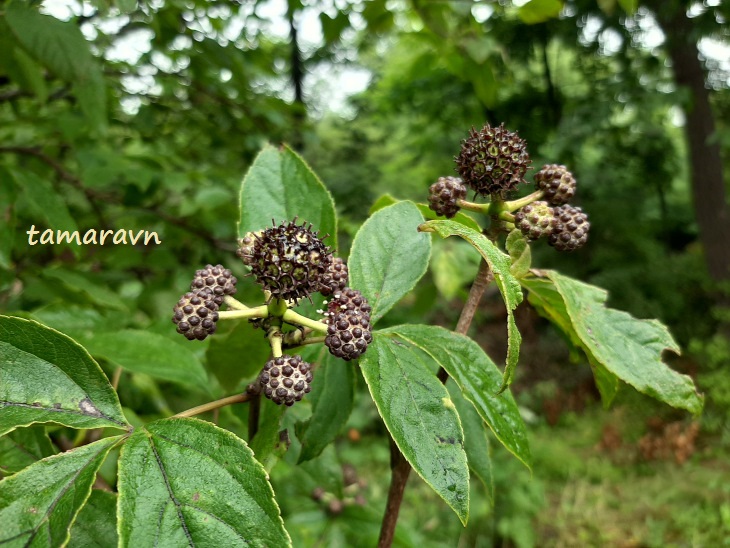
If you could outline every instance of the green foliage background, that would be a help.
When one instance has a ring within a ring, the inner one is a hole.
[[[610,306],[665,322],[691,357],[677,366],[698,376],[708,389],[710,440],[728,440],[726,382],[722,382],[728,344],[714,307],[715,290],[707,276],[691,206],[687,155],[679,121],[684,91],[674,87],[664,52],[641,43],[641,25],[650,15],[632,2],[569,3],[532,1],[521,7],[474,2],[287,2],[285,9],[299,22],[305,12],[317,14],[324,34],[320,43],[298,42],[306,95],[296,98],[292,77],[294,64],[289,37],[267,23],[267,0],[252,3],[100,0],[72,2],[65,15],[48,15],[51,2],[0,2],[0,312],[34,318],[83,342],[110,378],[118,364],[126,368],[119,391],[131,424],[147,423],[244,387],[258,372],[239,367],[239,355],[260,352],[260,346],[237,335],[246,326],[232,325],[193,349],[174,332],[169,313],[197,267],[222,262],[241,278],[246,272],[234,255],[240,179],[265,143],[291,143],[305,157],[333,195],[339,213],[340,254],[346,256],[356,230],[380,195],[425,202],[426,187],[439,176],[453,174],[453,157],[469,126],[502,122],[528,140],[535,168],[550,161],[569,165],[579,183],[578,203],[590,214],[592,226],[589,247],[571,256],[560,256],[539,243],[533,246],[533,264],[559,270],[608,289]],[[465,242],[435,239],[431,269],[414,293],[386,318],[387,326],[407,322],[454,324],[478,258]],[[381,508],[374,504],[336,516],[313,501],[307,510],[318,519],[281,503],[302,543],[323,538],[336,542],[373,529],[376,537]],[[40,230],[132,229],[159,232],[162,246],[29,246],[26,232],[33,224]],[[537,512],[540,484],[517,484],[494,510],[491,527],[470,526],[464,538],[509,537],[522,546],[532,542],[515,515]],[[334,493],[345,488],[334,472],[352,449],[343,444],[338,454],[328,449],[308,471],[307,489],[283,483],[275,491],[307,497],[314,486],[327,484]],[[730,180],[727,69],[708,61],[708,80],[725,161],[726,180]],[[325,107],[334,69],[362,67],[372,74],[369,86],[333,111]],[[505,355],[504,319],[485,309],[474,330],[480,343]],[[355,396],[350,423],[372,446],[382,442],[374,408]],[[698,36],[727,38],[727,6],[713,6],[696,16]],[[558,353],[550,367],[567,387],[577,383],[567,355]],[[537,335],[522,352],[548,348],[556,331],[537,321]],[[218,419],[223,427],[244,428],[247,411],[225,409]],[[124,355],[127,345],[168,356],[143,364]],[[418,503],[400,542],[420,543]],[[604,34],[587,32],[588,23],[620,31],[621,45],[615,48]],[[350,459],[387,473],[387,459],[378,447],[370,460]],[[510,485],[506,463],[495,476],[496,489]],[[126,39],[140,48],[139,55],[114,52]],[[61,427],[52,434],[55,444],[76,434]],[[113,486],[117,471],[103,465],[100,474]],[[517,383],[534,389],[529,366]],[[356,393],[364,393],[364,380],[350,379]],[[291,416],[287,427],[304,417]]]

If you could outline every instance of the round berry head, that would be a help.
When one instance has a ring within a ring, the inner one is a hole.
[[[311,226],[297,225],[296,220],[266,229],[253,235],[254,242],[249,252],[242,256],[244,262],[250,265],[257,282],[266,290],[271,292],[272,297],[296,302],[300,299],[320,290],[324,277],[332,262],[331,250],[323,243],[318,234],[311,230]]]
[[[546,199],[551,205],[561,205],[570,201],[575,194],[576,188],[576,182],[572,173],[563,165],[550,164],[544,166],[535,175],[536,188],[543,191]]]
[[[370,323],[370,317],[371,307],[359,291],[347,288],[341,292],[335,293],[328,304],[328,311],[326,312],[327,334],[325,338],[325,345],[333,355],[348,361],[357,358],[366,351],[367,347],[372,341],[372,327]]]
[[[515,225],[523,234],[528,240],[535,240],[541,237],[548,236],[552,233],[555,220],[553,208],[549,206],[547,202],[543,201],[537,201],[523,207],[515,213]]]
[[[495,194],[503,196],[512,191],[522,182],[531,161],[528,154],[525,141],[518,136],[516,132],[507,131],[502,124],[496,128],[487,124],[479,131],[472,128],[467,139],[463,140],[460,152],[455,158],[457,171],[466,185],[482,196],[488,196]]]
[[[239,246],[236,251],[236,254],[249,268],[253,259],[254,244],[258,235],[262,234],[262,230],[258,232],[249,232],[244,235],[244,237],[238,240]]]
[[[454,217],[460,208],[457,204],[457,200],[466,198],[467,190],[461,179],[454,177],[440,177],[437,182],[431,185],[429,189],[429,207],[439,215],[449,218]]]
[[[236,289],[237,279],[232,274],[230,270],[225,268],[221,265],[212,266],[208,264],[205,268],[197,271],[191,285],[191,291],[207,289],[213,294],[213,299],[219,307],[222,303],[225,295],[232,295],[236,293]]]
[[[590,226],[587,215],[582,212],[581,208],[568,205],[563,205],[554,208],[554,215],[555,219],[553,229],[548,241],[550,245],[554,247],[559,251],[573,251],[581,247],[587,242]]]
[[[265,365],[259,377],[259,382],[265,396],[277,404],[293,405],[296,401],[300,401],[306,393],[310,393],[312,378],[311,365],[298,356],[285,355],[268,361]]]
[[[214,299],[214,294],[207,288],[189,292],[182,296],[173,309],[174,314],[172,320],[177,326],[177,332],[182,334],[189,340],[202,340],[215,332],[218,319],[218,306]]]
[[[346,263],[340,257],[334,257],[330,265],[324,275],[321,283],[320,292],[323,296],[328,296],[336,292],[344,290],[348,284],[349,274]]]

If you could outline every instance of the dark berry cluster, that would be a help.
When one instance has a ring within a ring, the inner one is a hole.
[[[503,124],[496,128],[486,124],[481,130],[471,129],[468,138],[462,141],[461,150],[455,158],[457,171],[465,184],[478,194],[486,197],[497,194],[501,197],[516,189],[517,185],[522,182],[531,161],[527,149],[526,142],[514,132],[506,130]]]
[[[348,269],[346,264],[340,257],[333,257],[332,262],[324,275],[321,283],[320,292],[323,296],[328,296],[334,293],[334,292],[344,290],[348,283],[349,277]]]
[[[439,215],[449,218],[453,218],[460,209],[456,201],[465,199],[467,193],[467,189],[460,178],[450,177],[440,177],[437,182],[431,185],[429,189],[429,207]]]
[[[572,251],[582,247],[586,243],[590,226],[587,215],[578,207],[574,207],[566,204],[554,208],[554,224],[552,232],[549,236],[548,243],[560,251]]]
[[[520,229],[527,239],[534,240],[552,234],[554,223],[554,210],[546,201],[536,201],[521,208],[515,215],[515,226]]]
[[[335,356],[349,361],[357,358],[366,351],[368,346],[372,341],[372,327],[370,323],[370,316],[371,308],[367,301],[360,292],[351,288],[346,288],[342,291],[334,294],[328,304],[328,309],[325,313],[327,326],[327,334],[325,338],[325,344],[331,353]]]
[[[202,340],[215,332],[218,319],[218,305],[215,301],[213,292],[207,288],[186,293],[183,295],[173,309],[174,314],[172,320],[177,326],[177,332],[182,334],[189,340]]]
[[[296,302],[320,290],[322,281],[332,262],[332,253],[316,232],[311,231],[311,226],[297,225],[296,220],[268,228],[260,232],[247,235],[237,253],[252,270],[257,282],[275,298]]]
[[[311,365],[298,356],[283,355],[268,361],[265,365],[259,377],[259,382],[265,396],[277,404],[293,405],[296,401],[300,401],[306,393],[310,393],[312,378]]]
[[[538,190],[542,190],[547,201],[552,205],[560,205],[568,203],[575,196],[576,186],[576,181],[573,175],[564,165],[550,164],[544,166],[535,175],[534,179]]]
[[[232,295],[236,293],[236,288],[237,280],[232,274],[230,270],[225,268],[221,265],[213,266],[209,264],[203,269],[197,270],[191,286],[191,290],[198,291],[205,289],[210,291],[216,304],[220,306],[225,295]]]

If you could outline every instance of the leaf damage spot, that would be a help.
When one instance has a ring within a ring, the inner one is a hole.
[[[195,492],[192,497],[192,501],[195,502],[197,502],[198,501],[200,497],[200,493],[199,492]]]
[[[439,443],[452,445],[456,444],[456,438],[452,437],[445,438],[441,436],[437,436],[436,439],[437,439]]]
[[[92,403],[90,398],[88,396],[79,402],[78,406],[82,413],[92,416],[97,417],[104,417],[103,413]]]
[[[445,408],[450,409],[454,409],[455,411],[455,407],[453,402],[450,397],[447,396],[442,398],[442,402],[443,402]]]

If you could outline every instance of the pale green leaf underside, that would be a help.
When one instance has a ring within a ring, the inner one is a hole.
[[[463,523],[467,523],[469,504],[469,474],[464,445],[463,433],[458,415],[446,389],[423,359],[423,354],[410,345],[404,344],[394,334],[375,332],[373,341],[359,363],[373,399],[384,422],[399,449],[417,473],[436,491],[455,512]]]
[[[393,333],[402,339],[402,344],[411,344],[419,348],[434,359],[460,387],[465,398],[471,402],[479,414],[492,431],[499,442],[529,468],[531,464],[531,457],[525,424],[519,412],[517,405],[509,391],[499,392],[503,377],[496,365],[476,342],[467,337],[437,326],[419,325],[403,325],[387,329],[382,333]]]
[[[426,232],[434,232],[444,238],[456,235],[466,240],[474,246],[489,266],[494,276],[495,282],[499,289],[507,309],[508,319],[508,351],[506,359],[506,366],[500,391],[506,389],[512,381],[519,356],[521,337],[515,322],[513,311],[522,300],[523,296],[519,281],[512,275],[510,257],[498,249],[495,244],[482,234],[459,223],[447,220],[439,220],[435,221],[429,221],[420,226],[419,230]]]
[[[403,201],[377,211],[363,224],[354,238],[348,264],[351,287],[361,291],[372,307],[371,320],[374,324],[411,290],[426,272],[431,251],[431,242],[428,236],[418,232],[418,225],[423,222],[423,217],[413,202]]]
[[[79,511],[88,498],[98,469],[109,451],[122,437],[118,436],[105,439],[38,461],[20,472],[0,482],[0,544],[9,548],[24,547],[61,546],[67,541],[70,529]]]
[[[55,450],[44,426],[40,425],[15,429],[0,438],[0,474],[7,476],[17,472],[39,460],[54,454]]]
[[[334,202],[329,192],[303,159],[288,147],[277,148],[267,144],[256,158],[243,179],[240,191],[240,216],[238,228],[239,238],[251,231],[258,231],[272,226],[272,218],[277,225],[283,221],[290,221],[297,217],[300,224],[305,221],[312,224],[315,231],[319,231],[321,236],[330,235],[323,241],[335,252],[337,248],[337,232]]]
[[[227,431],[198,419],[180,418],[157,421],[134,433],[122,449],[119,466],[119,501],[118,506],[120,546],[137,548],[145,546],[207,546],[222,547],[247,545],[263,547],[291,545],[282,521],[266,473],[244,441]]]
[[[570,278],[553,271],[546,270],[524,280],[525,287],[538,299],[552,291],[560,295],[570,321],[568,328],[588,357],[592,365],[599,367],[643,393],[674,407],[685,409],[693,413],[700,413],[704,399],[698,394],[691,378],[673,371],[662,360],[662,351],[669,350],[679,353],[680,349],[665,326],[656,320],[639,320],[624,312],[606,307],[607,292],[599,288]]]
[[[116,394],[102,371],[85,349],[67,336],[34,321],[0,315],[0,380],[0,435],[17,427],[44,422],[54,422],[76,428],[112,427],[126,429],[129,425],[124,417]]]

